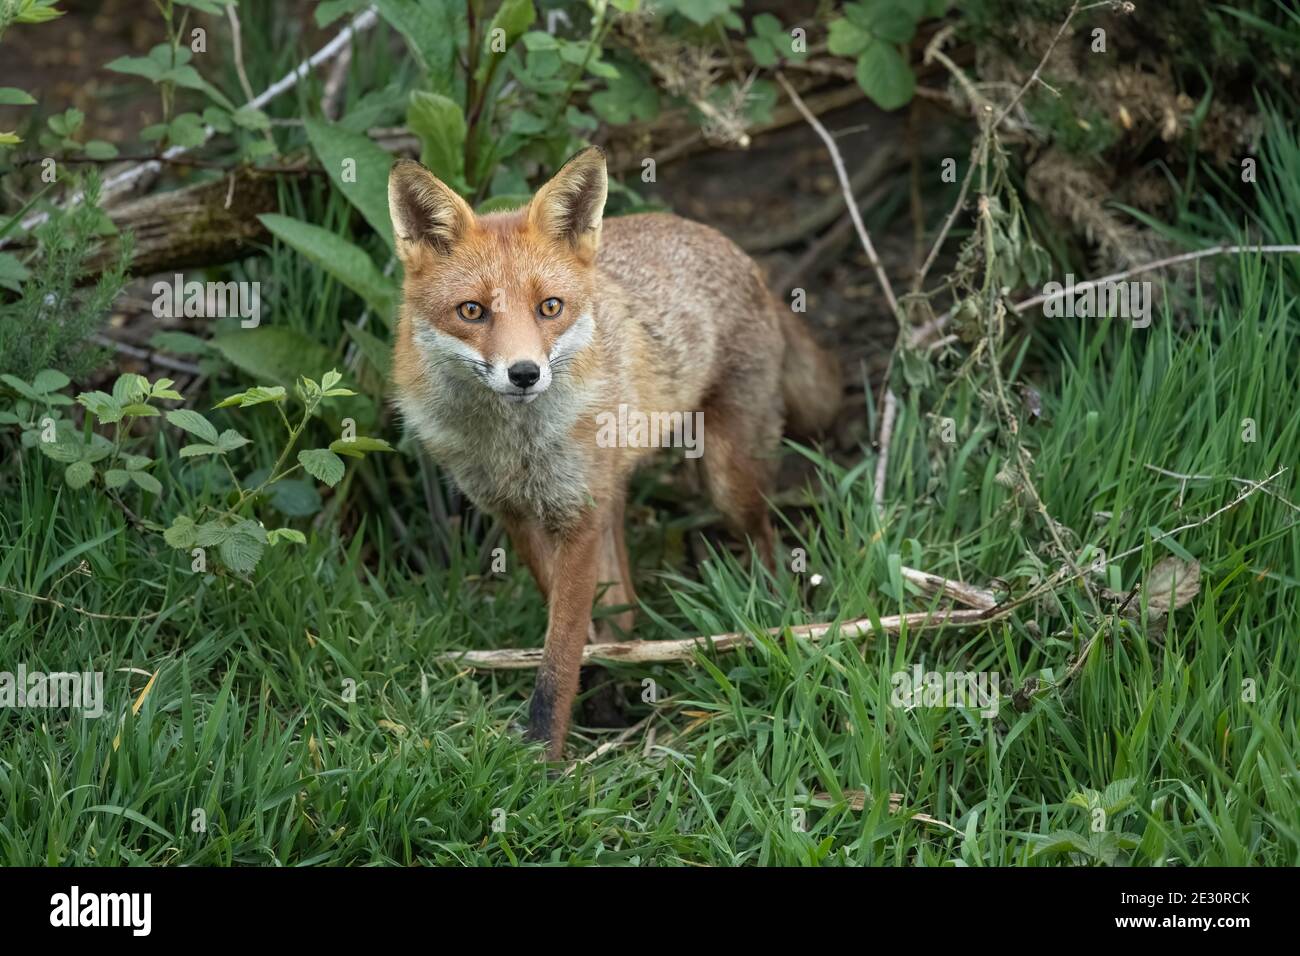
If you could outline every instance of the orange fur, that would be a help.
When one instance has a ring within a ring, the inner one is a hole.
[[[500,517],[548,603],[547,641],[530,714],[530,735],[546,741],[548,757],[561,756],[584,642],[594,633],[590,618],[599,587],[608,605],[636,602],[623,539],[623,503],[630,474],[652,449],[601,445],[599,421],[622,405],[647,414],[703,412],[703,466],[711,497],[736,530],[750,536],[767,566],[774,566],[774,536],[765,505],[787,408],[792,425],[805,435],[828,425],[841,397],[837,364],[768,292],[757,265],[734,244],[710,228],[669,215],[649,214],[602,220],[607,185],[603,151],[591,147],[572,158],[523,210],[476,216],[455,193],[414,162],[398,162],[389,179],[390,210],[406,280],[394,356],[394,384],[402,413],[428,450],[478,506]],[[469,322],[457,308],[468,301],[485,307],[481,320]],[[525,387],[514,373],[535,364],[539,380]],[[558,316],[544,317],[541,305],[552,298],[563,303]],[[631,626],[631,612],[623,612],[610,623],[625,633]]]

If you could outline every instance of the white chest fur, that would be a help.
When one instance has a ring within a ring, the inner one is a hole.
[[[481,509],[495,513],[506,511],[536,518],[549,526],[567,525],[589,502],[588,461],[584,450],[574,446],[571,435],[580,415],[589,414],[586,395],[568,381],[558,380],[532,404],[507,403],[477,382],[444,380],[432,383],[423,398],[405,394],[401,400],[402,412],[436,462],[447,470],[464,493]]]

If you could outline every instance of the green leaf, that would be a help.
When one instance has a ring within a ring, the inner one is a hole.
[[[431,82],[444,92],[451,92],[450,82],[455,72],[456,40],[459,33],[452,4],[448,2],[431,3],[418,0],[376,0],[375,5],[380,13],[405,40]]]
[[[391,326],[396,293],[395,282],[383,275],[370,258],[362,249],[332,231],[279,214],[263,214],[258,217],[271,233],[293,249],[322,268],[331,276],[355,292]]]
[[[0,106],[18,106],[35,105],[37,101],[29,94],[25,91],[17,88],[9,87],[0,87]]]
[[[113,398],[118,402],[124,405],[140,401],[146,397],[149,391],[149,382],[145,377],[134,373],[124,373],[118,377],[113,386]]]
[[[180,458],[189,458],[221,453],[221,449],[214,445],[202,443],[193,443],[182,448],[179,453]]]
[[[306,536],[300,531],[288,528],[277,528],[268,532],[268,540],[270,544],[274,545],[282,541],[289,543],[304,545],[307,543]]]
[[[243,436],[233,429],[227,429],[221,433],[217,442],[220,453],[226,453],[251,443],[251,440]]]
[[[147,404],[141,403],[132,403],[122,408],[122,412],[124,416],[144,417],[157,417],[161,414],[158,409]]]
[[[294,479],[282,479],[269,487],[265,492],[272,507],[288,517],[307,517],[319,512],[322,506],[320,494],[315,485],[309,481]]]
[[[231,120],[240,127],[258,132],[264,131],[270,128],[270,120],[266,113],[258,109],[248,106],[244,106],[234,111],[231,115]]]
[[[162,491],[162,486],[160,482],[147,472],[137,471],[132,471],[130,474],[131,480],[139,487],[145,491],[157,495],[161,495]]]
[[[886,110],[897,109],[910,101],[914,92],[915,80],[912,70],[896,48],[882,41],[873,41],[862,54],[857,64],[856,77],[861,87],[877,105]]]
[[[99,421],[106,424],[111,424],[121,421],[123,413],[122,405],[114,397],[100,391],[78,394],[77,402],[94,414]]]
[[[206,141],[206,136],[203,124],[198,114],[192,113],[184,113],[175,117],[168,126],[168,137],[173,144],[188,148],[193,148],[203,145]]]
[[[745,43],[756,65],[765,68],[775,66],[779,61],[779,56],[772,43],[762,37],[751,37],[746,39]]]
[[[94,470],[89,462],[83,460],[74,462],[65,469],[64,478],[68,486],[73,489],[80,489],[90,482],[94,475]]]
[[[328,449],[338,454],[361,459],[368,452],[390,452],[394,450],[386,440],[372,437],[358,436],[350,440],[340,439],[331,443]]]
[[[189,409],[175,409],[167,412],[165,417],[169,423],[209,443],[216,443],[218,439],[218,430],[203,415],[196,411]]]
[[[120,57],[105,65],[105,69],[113,72],[144,77],[155,83],[161,80],[166,69],[166,65],[150,57]]]
[[[345,470],[344,462],[333,451],[326,449],[302,450],[298,455],[298,460],[309,474],[331,487],[335,486],[343,477]]]
[[[30,272],[13,253],[0,252],[0,286],[15,292],[22,292],[22,282],[29,278]]]
[[[63,388],[70,384],[70,379],[62,372],[52,369],[46,369],[37,373],[32,383],[33,389],[44,396]]]
[[[196,530],[195,544],[200,547],[209,547],[218,545],[229,538],[233,533],[232,529],[219,521],[210,521],[198,526]]]
[[[125,486],[130,480],[130,472],[120,469],[109,469],[104,474],[106,488],[115,489]]]
[[[841,18],[830,22],[827,44],[829,53],[838,56],[855,57],[862,53],[872,41],[872,35],[860,28],[846,19]]]
[[[488,45],[486,53],[479,65],[477,77],[479,82],[484,81],[492,58],[506,55],[492,49],[494,36],[504,37],[504,51],[508,52],[514,44],[528,29],[536,18],[536,14],[532,0],[503,0],[493,17],[483,40]]]
[[[284,386],[272,386],[268,387],[256,386],[245,391],[239,407],[249,407],[266,403],[283,401],[287,395]]]
[[[717,17],[725,17],[730,11],[732,4],[727,0],[677,0],[676,7],[681,14],[699,26],[703,26],[709,23]]]
[[[340,126],[309,118],[304,125],[314,150],[335,186],[360,212],[373,229],[385,240],[391,251],[395,248],[388,208],[387,189],[388,174],[392,164],[392,156],[364,135],[348,131]]]
[[[249,573],[253,571],[263,555],[264,543],[251,535],[236,530],[218,544],[218,552],[223,564],[237,573]]]
[[[208,342],[191,334],[177,331],[160,331],[153,334],[150,338],[149,343],[152,347],[178,355],[187,356],[195,356],[205,354],[211,350]]]
[[[454,188],[463,193],[468,191],[464,181],[464,148],[466,136],[466,122],[460,106],[448,97],[435,93],[416,91],[411,94],[407,112],[407,125],[419,138],[422,144],[421,161],[435,175]]]
[[[383,380],[387,381],[391,375],[392,346],[380,339],[372,333],[354,323],[345,321],[344,325],[349,335],[356,344],[361,354],[371,365]]]
[[[293,381],[302,368],[329,368],[335,359],[332,351],[301,332],[282,326],[263,326],[253,329],[234,329],[216,336],[211,341],[212,346],[225,358],[253,380],[276,382]]]
[[[85,143],[84,151],[86,156],[91,159],[98,160],[109,160],[115,158],[118,154],[117,148],[111,143],[101,140],[91,140]]]
[[[165,530],[163,534],[164,540],[170,547],[182,550],[188,550],[195,546],[197,538],[197,528],[193,519],[185,515],[180,515],[174,519],[171,526]]]

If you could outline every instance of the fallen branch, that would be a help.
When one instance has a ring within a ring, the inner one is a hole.
[[[999,603],[992,592],[958,581],[907,567],[902,567],[901,572],[903,577],[916,585],[928,594],[942,594],[972,608],[984,610],[992,609]]]
[[[726,652],[752,645],[754,636],[746,631],[715,635],[659,641],[638,640],[587,644],[583,650],[582,664],[599,661],[621,663],[657,663],[691,661],[698,651]],[[541,665],[543,648],[510,649],[446,652],[439,659],[482,669],[535,669]],[[980,624],[989,617],[989,612],[984,610],[951,610],[886,616],[880,618],[880,633],[895,634],[904,629],[923,629]],[[832,632],[846,639],[874,636],[877,632],[869,617],[849,621],[800,625],[767,629],[765,634],[778,638],[788,631],[795,636],[816,642]]]

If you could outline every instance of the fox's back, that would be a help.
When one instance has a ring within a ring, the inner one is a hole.
[[[619,291],[601,309],[608,333],[605,342],[621,352],[638,344],[650,351],[641,358],[638,379],[655,378],[644,383],[642,400],[650,406],[695,406],[722,380],[743,382],[747,374],[772,374],[774,358],[779,361],[781,334],[778,317],[757,264],[727,237],[710,227],[663,212],[606,219],[597,260],[598,269],[616,283]],[[623,326],[630,320],[638,329]]]

